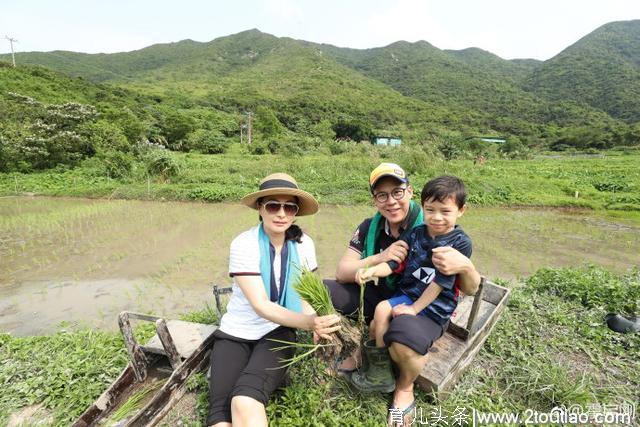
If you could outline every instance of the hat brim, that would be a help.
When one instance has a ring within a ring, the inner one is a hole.
[[[270,196],[294,196],[298,198],[299,211],[295,216],[303,216],[315,214],[319,209],[319,205],[315,198],[309,193],[299,189],[289,188],[272,188],[251,193],[246,195],[240,200],[242,204],[257,210],[259,209],[257,203],[258,199]]]
[[[392,174],[383,174],[376,178],[374,182],[370,184],[370,189],[373,193],[373,191],[378,182],[383,178],[389,177],[392,178],[401,183],[404,184],[409,182],[408,178],[401,178],[396,175]]]

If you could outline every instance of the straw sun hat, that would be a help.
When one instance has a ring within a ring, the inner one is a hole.
[[[302,216],[315,214],[319,208],[318,202],[312,195],[300,189],[295,179],[289,175],[284,173],[275,173],[266,177],[260,182],[259,191],[248,194],[241,199],[241,203],[256,210],[260,209],[257,204],[258,199],[270,196],[292,195],[298,198],[299,211],[296,216]]]

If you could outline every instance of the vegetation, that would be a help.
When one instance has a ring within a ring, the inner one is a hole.
[[[318,356],[324,361],[331,365],[339,357],[349,357],[359,345],[361,340],[361,331],[356,328],[349,319],[337,313],[332,302],[328,291],[321,278],[314,272],[304,269],[294,286],[300,297],[310,305],[319,316],[334,314],[340,315],[340,324],[341,329],[335,332],[331,333],[332,339],[324,345],[319,344],[312,347],[305,355],[317,350]],[[295,357],[292,361],[296,362],[301,359]],[[361,308],[363,305],[361,300]]]
[[[433,176],[446,173],[459,175],[467,185],[471,204],[487,206],[558,206],[609,210],[608,215],[635,218],[640,210],[640,72],[638,36],[640,21],[607,24],[548,61],[504,60],[482,50],[442,51],[425,42],[399,42],[383,48],[355,50],[274,37],[254,30],[204,43],[187,40],[126,53],[91,55],[68,52],[18,54],[19,68],[0,62],[0,196],[27,194],[168,200],[235,201],[254,188],[262,177],[276,170],[290,173],[322,203],[353,204],[368,202],[367,175],[381,161],[394,161],[406,168],[416,189]],[[638,401],[640,336],[616,334],[607,329],[602,319],[608,311],[637,315],[640,303],[640,275],[635,271],[622,275],[591,266],[582,268],[544,269],[513,287],[509,308],[442,410],[451,415],[458,407],[489,412],[523,412],[527,407],[546,412],[558,405],[616,404]],[[87,330],[62,330],[51,336],[21,337],[0,334],[0,426],[18,409],[39,403],[54,418],[54,425],[66,425],[83,411],[117,375],[127,361],[121,338],[114,334]],[[325,367],[316,359],[303,361],[292,368],[293,383],[274,398],[267,408],[269,418],[281,425],[380,425],[387,412],[386,397],[357,395],[324,375]],[[13,239],[3,255],[22,254],[39,240],[69,242],[74,219],[88,218],[105,209],[130,216],[126,207],[78,207],[43,222],[40,215],[14,215],[2,225],[11,230],[25,225],[33,238]],[[203,420],[206,409],[206,380],[200,375],[189,384],[198,395],[196,426]],[[401,148],[372,147],[367,141],[379,134],[403,138]],[[188,319],[214,323],[216,315],[209,306]],[[252,116],[253,143],[238,144],[248,122],[248,111]],[[475,136],[505,135],[507,142],[498,146]],[[35,255],[25,265],[46,266],[50,259]],[[110,234],[125,233],[116,221],[109,221]],[[419,394],[425,413],[438,409]],[[478,155],[488,158],[484,166],[471,163]],[[96,249],[103,243],[87,238]]]
[[[431,177],[447,173],[459,175],[468,186],[471,204],[485,206],[563,206],[595,209],[640,210],[640,177],[637,166],[640,156],[632,153],[612,153],[593,157],[547,156],[526,160],[490,159],[482,166],[474,165],[471,160],[446,161],[420,148],[377,148],[360,144],[346,148],[344,154],[329,156],[317,151],[301,157],[277,154],[249,155],[246,147],[234,143],[224,155],[205,155],[193,153],[176,153],[149,145],[140,148],[141,160],[110,158],[111,163],[93,158],[84,161],[74,169],[61,168],[29,174],[19,173],[0,174],[0,196],[27,193],[62,196],[105,197],[132,199],[200,200],[210,202],[235,201],[254,189],[261,178],[275,170],[281,170],[294,175],[302,187],[312,192],[323,203],[350,204],[368,202],[370,197],[366,187],[370,171],[383,160],[397,162],[407,170],[414,186],[419,189]]]
[[[640,122],[640,42],[640,20],[606,23],[554,57],[538,66],[533,73],[525,79],[525,87],[551,101],[570,99],[606,112],[611,116],[631,124]]]
[[[399,136],[410,147],[445,148],[447,157],[459,155],[454,149],[470,136],[498,134],[513,142],[519,149],[506,150],[513,157],[526,157],[530,151],[575,149],[594,150],[640,145],[639,113],[640,73],[637,57],[639,21],[606,24],[549,61],[505,60],[482,50],[442,51],[425,42],[398,42],[382,48],[355,50],[276,37],[253,30],[203,43],[187,40],[177,43],[155,45],[133,52],[93,55],[70,52],[19,53],[19,64],[38,64],[78,78],[69,78],[41,67],[22,65],[15,69],[0,61],[0,151],[0,171],[37,169],[56,161],[72,165],[75,158],[36,162],[14,160],[29,149],[37,152],[42,137],[33,126],[40,121],[50,126],[36,108],[27,109],[18,101],[30,96],[44,108],[76,103],[95,108],[96,113],[82,126],[80,135],[89,150],[81,158],[113,150],[130,153],[137,142],[151,141],[174,151],[195,151],[212,154],[224,153],[231,143],[239,140],[241,123],[247,124],[246,112],[253,112],[254,141],[251,154],[286,153],[297,156],[321,147],[334,153],[342,149],[333,139],[368,140],[377,135]]]
[[[542,270],[520,283],[505,284],[513,289],[508,307],[479,353],[448,399],[441,405],[442,413],[451,418],[457,408],[487,412],[524,412],[527,408],[547,413],[555,406],[582,405],[584,413],[590,405],[617,405],[636,402],[640,378],[636,362],[640,354],[640,334],[616,334],[607,328],[603,318],[608,310],[624,312],[629,302],[627,296],[639,297],[640,275],[638,270],[620,275],[592,266],[580,268],[555,270]],[[83,411],[118,373],[126,359],[121,339],[113,334],[79,331],[61,333],[46,337],[17,338],[6,335],[0,336],[0,383],[4,387],[0,399],[0,424],[6,423],[9,415],[19,408],[39,402],[54,414],[54,425],[66,425]],[[295,364],[291,369],[291,384],[274,396],[267,409],[269,420],[280,425],[381,425],[387,414],[387,397],[379,394],[359,395],[341,383],[325,376],[324,367],[316,358]],[[201,374],[190,381],[190,387],[198,396],[196,407],[182,422],[200,426],[206,415],[207,382]],[[605,305],[576,294],[557,296],[556,277],[570,277],[567,289],[591,295],[618,294]],[[429,403],[427,395],[420,391],[418,406],[426,419],[438,407]],[[201,321],[216,322],[210,311],[194,315]],[[301,341],[309,342],[311,338],[307,333]]]

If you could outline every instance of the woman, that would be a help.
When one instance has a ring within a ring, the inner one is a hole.
[[[313,331],[316,336],[329,339],[329,334],[337,330],[338,315],[317,316],[309,305],[301,299],[293,287],[302,266],[314,271],[317,267],[314,243],[294,222],[296,216],[310,215],[318,212],[318,203],[310,194],[299,189],[295,179],[285,173],[275,173],[261,180],[259,191],[246,195],[240,202],[259,211],[260,224],[242,233],[233,240],[230,250],[229,272],[233,280],[233,292],[219,329],[215,333],[215,342],[211,356],[211,366],[208,426],[267,426],[267,420],[265,408],[271,394],[282,382],[286,369],[282,368],[282,361],[293,356],[293,349],[273,350],[282,345],[271,340],[296,341],[295,328]]]

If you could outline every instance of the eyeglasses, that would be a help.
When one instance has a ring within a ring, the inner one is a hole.
[[[388,201],[389,195],[396,200],[401,200],[404,196],[407,188],[400,187],[393,189],[391,193],[383,192],[377,193],[373,196],[378,203],[384,203]]]
[[[299,206],[292,202],[285,202],[269,201],[263,204],[266,212],[273,215],[279,213],[280,209],[282,208],[285,214],[289,216],[293,216],[297,214],[299,210]]]

